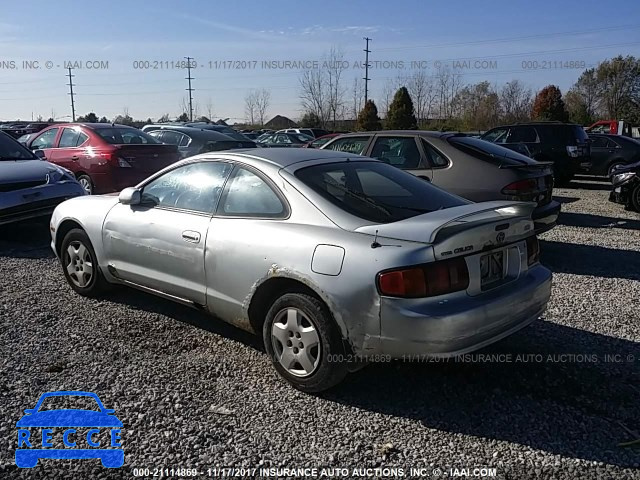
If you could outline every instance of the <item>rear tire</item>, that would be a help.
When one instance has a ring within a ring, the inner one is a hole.
[[[109,285],[101,272],[94,249],[86,232],[81,229],[71,229],[64,238],[61,246],[60,255],[60,259],[65,277],[72,289],[77,293],[83,296],[94,297],[98,296],[108,290]]]
[[[287,293],[278,298],[269,309],[263,327],[263,338],[266,351],[270,356],[275,369],[282,378],[299,390],[310,393],[322,392],[340,383],[348,373],[347,362],[348,360],[342,337],[326,305],[313,296],[300,293]]]
[[[624,164],[623,162],[614,162],[608,167],[607,172],[607,176],[610,178],[614,170],[621,166],[625,165]]]
[[[94,191],[94,185],[91,179],[88,175],[83,174],[78,177],[77,176],[77,180],[83,188],[87,194],[88,195],[92,195]]]
[[[640,213],[640,182],[636,182],[636,184],[632,190],[630,194],[629,206],[635,211]]]

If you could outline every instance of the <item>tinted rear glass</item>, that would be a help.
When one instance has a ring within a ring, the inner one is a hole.
[[[344,211],[368,221],[379,223],[391,223],[441,209],[465,204],[466,201],[450,194],[415,176],[382,162],[356,162],[352,161],[318,165],[304,168],[296,171],[295,176],[320,195]]]
[[[447,137],[448,143],[458,150],[481,160],[497,165],[520,165],[524,164],[535,163],[532,159],[516,152],[512,150],[487,141],[471,137]]]

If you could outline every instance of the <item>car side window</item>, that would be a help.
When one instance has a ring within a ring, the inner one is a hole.
[[[372,150],[371,157],[379,159],[393,166],[403,169],[415,169],[421,167],[421,155],[414,137],[379,137],[376,140]]]
[[[89,136],[82,132],[78,132],[78,138],[76,144],[76,146],[80,146],[84,144],[89,138]]]
[[[183,136],[181,133],[172,131],[165,131],[163,136],[162,138],[162,142],[166,144],[177,145],[179,145],[181,141]]]
[[[442,154],[438,151],[430,144],[426,140],[422,139],[422,144],[428,161],[432,168],[443,168],[449,166],[449,160]]]
[[[362,155],[369,141],[370,137],[368,136],[360,136],[356,137],[355,136],[351,137],[347,137],[339,138],[326,146],[325,148],[329,150],[351,153],[355,154]]]
[[[275,139],[275,143],[289,144],[292,143],[290,139],[287,135],[285,135],[279,134],[281,135],[277,135]]]
[[[283,202],[266,181],[250,170],[238,166],[227,185],[223,197],[218,208],[218,213],[222,215],[248,217],[281,218],[286,216],[286,208]]]
[[[31,149],[42,149],[53,148],[53,147],[59,128],[53,128],[46,131],[37,137],[31,144]]]
[[[591,142],[591,146],[597,148],[603,148],[607,147],[607,139],[604,137],[594,137]]]
[[[179,146],[184,147],[188,146],[190,144],[191,140],[191,139],[188,135],[184,134],[183,133]]]
[[[512,128],[506,142],[507,143],[534,143],[538,142],[538,137],[536,131],[533,127],[529,127],[521,126],[522,127]]]
[[[160,130],[153,130],[155,131],[145,132],[152,137],[158,140],[158,141],[162,141],[162,138],[164,131]]]
[[[505,143],[508,131],[508,128],[497,128],[490,131],[483,135],[481,139],[491,142],[496,143]]]
[[[65,148],[76,147],[77,145],[79,134],[80,133],[78,130],[70,128],[64,128],[59,142],[59,148]]]
[[[201,213],[213,213],[220,198],[223,186],[232,169],[232,164],[225,162],[208,162],[191,163],[174,169],[153,180],[142,188],[141,203],[146,205],[169,208],[175,208],[194,211]]]

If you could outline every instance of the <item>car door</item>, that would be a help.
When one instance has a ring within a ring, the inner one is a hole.
[[[426,180],[431,181],[432,175],[432,170],[430,165],[424,155],[415,135],[376,135],[370,150],[369,156],[380,160],[391,165],[406,171]]]
[[[268,260],[274,257],[269,250],[276,251],[281,250],[282,222],[289,217],[289,207],[283,195],[273,183],[256,170],[244,165],[237,165],[226,185],[215,215],[212,219],[206,241],[207,308],[218,317],[237,324],[237,319],[246,317],[246,311],[241,307],[258,279],[263,278],[272,266]]]
[[[45,130],[34,138],[30,143],[29,148],[34,151],[37,150],[42,150],[44,153],[44,157],[47,161],[51,155],[52,150],[55,146],[57,141],[58,134],[60,129],[59,127],[55,127]]]
[[[146,183],[141,190],[141,201],[139,205],[118,204],[108,213],[103,226],[103,243],[110,268],[120,279],[201,305],[205,305],[205,276],[204,265],[205,245],[210,219],[219,201],[223,186],[232,169],[230,162],[202,161],[179,166]]]
[[[82,146],[89,138],[85,133],[83,133],[80,127],[64,127],[61,134],[56,148],[51,149],[48,160],[52,162],[68,169],[75,173],[79,172],[79,161],[83,160],[87,158],[85,150]]]
[[[535,128],[531,126],[523,126],[511,127],[505,143],[502,145],[504,146],[525,155],[533,157],[538,156],[541,152],[539,136]]]
[[[591,158],[592,166],[590,170],[591,173],[606,173],[610,159],[616,154],[616,145],[604,136],[591,136]]]

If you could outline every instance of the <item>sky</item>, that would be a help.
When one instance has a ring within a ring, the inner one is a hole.
[[[110,119],[125,112],[137,119],[157,118],[166,113],[173,117],[181,114],[187,87],[184,57],[190,56],[198,66],[192,70],[193,99],[199,114],[241,123],[245,118],[245,96],[253,89],[267,89],[272,95],[267,117],[281,114],[297,120],[302,114],[300,103],[300,63],[320,66],[331,48],[341,51],[347,68],[342,74],[348,102],[356,78],[363,78],[365,37],[370,37],[369,97],[380,103],[385,83],[420,68],[431,75],[439,68],[459,68],[465,84],[487,80],[496,87],[517,78],[536,91],[551,83],[567,91],[583,70],[618,54],[640,56],[640,2],[629,0],[614,2],[576,0],[527,2],[514,0],[433,2],[424,0],[368,1],[258,1],[164,0],[142,1],[138,0],[98,2],[27,0],[3,6],[0,18],[0,120],[43,118],[70,119],[71,109],[66,65],[73,67],[76,116],[92,112]]]

